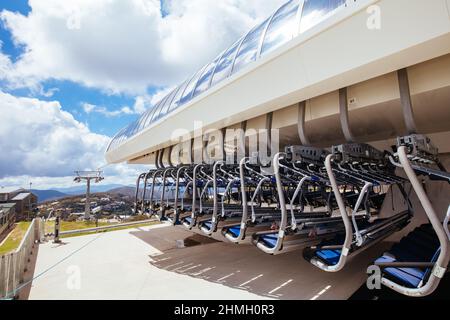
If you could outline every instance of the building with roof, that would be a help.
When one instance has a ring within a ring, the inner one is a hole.
[[[0,237],[4,234],[15,221],[16,217],[16,210],[15,212],[16,204],[14,203],[0,203]]]
[[[15,210],[18,220],[30,218],[29,217],[33,214],[37,207],[38,197],[33,193],[28,190],[22,188],[12,187],[0,187],[0,204],[9,203],[15,203]]]

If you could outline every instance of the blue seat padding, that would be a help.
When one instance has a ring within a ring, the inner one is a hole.
[[[211,230],[212,226],[212,221],[210,220],[206,221],[205,222],[204,220],[203,225],[209,229],[207,230]]]
[[[227,232],[232,234],[234,237],[238,237],[239,236],[241,231],[240,226],[233,226],[229,228],[228,227]]]
[[[439,241],[431,225],[422,225],[421,227],[417,228],[398,243],[394,245],[390,251],[375,261],[380,263],[399,262],[436,262],[440,252]],[[384,268],[384,275],[388,278],[410,288],[418,288],[421,283],[427,279],[431,271],[431,268]]]
[[[186,217],[184,220],[189,224],[193,223],[192,222],[192,217]]]
[[[417,288],[422,280],[423,280],[426,272],[417,268],[387,268],[383,270],[386,274],[396,278],[398,280],[399,280],[405,285],[412,288]],[[385,263],[396,262],[396,259],[388,255],[385,255],[375,261],[381,263]]]
[[[278,233],[274,234],[269,234],[261,235],[259,239],[264,245],[270,248],[275,248],[276,245],[278,240]]]
[[[317,251],[316,252],[316,256],[320,258],[320,259],[324,261],[329,265],[335,265],[339,262],[341,254],[341,250],[319,250]]]

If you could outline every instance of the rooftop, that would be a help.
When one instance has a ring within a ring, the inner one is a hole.
[[[5,209],[9,209],[13,208],[16,204],[14,203],[0,203],[0,210]]]
[[[31,193],[20,193],[17,195],[12,199],[10,200],[15,201],[19,201],[24,200],[30,196],[31,196]]]
[[[19,187],[14,186],[10,186],[6,187],[1,186],[0,189],[0,194],[7,194],[15,192],[19,192],[24,191],[24,189]]]

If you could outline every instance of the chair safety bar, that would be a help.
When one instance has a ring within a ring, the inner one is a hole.
[[[417,160],[411,156],[411,149],[409,153],[406,145],[399,145],[397,152],[399,161],[412,185],[427,216],[439,240],[440,246],[440,252],[428,280],[423,286],[416,288],[409,288],[404,286],[382,276],[382,284],[404,295],[414,297],[421,297],[429,295],[435,291],[445,274],[450,260],[449,245],[450,242],[448,228],[444,228],[439,219],[421,183],[416,174],[415,170],[409,160]]]

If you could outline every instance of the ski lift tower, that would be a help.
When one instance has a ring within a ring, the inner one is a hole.
[[[104,178],[102,174],[103,172],[98,170],[96,171],[77,171],[75,172],[76,178],[75,176],[74,182],[79,183],[86,181],[87,188],[86,189],[85,215],[85,220],[89,220],[90,218],[90,191],[91,181],[95,182],[93,183],[98,183],[105,179]]]

